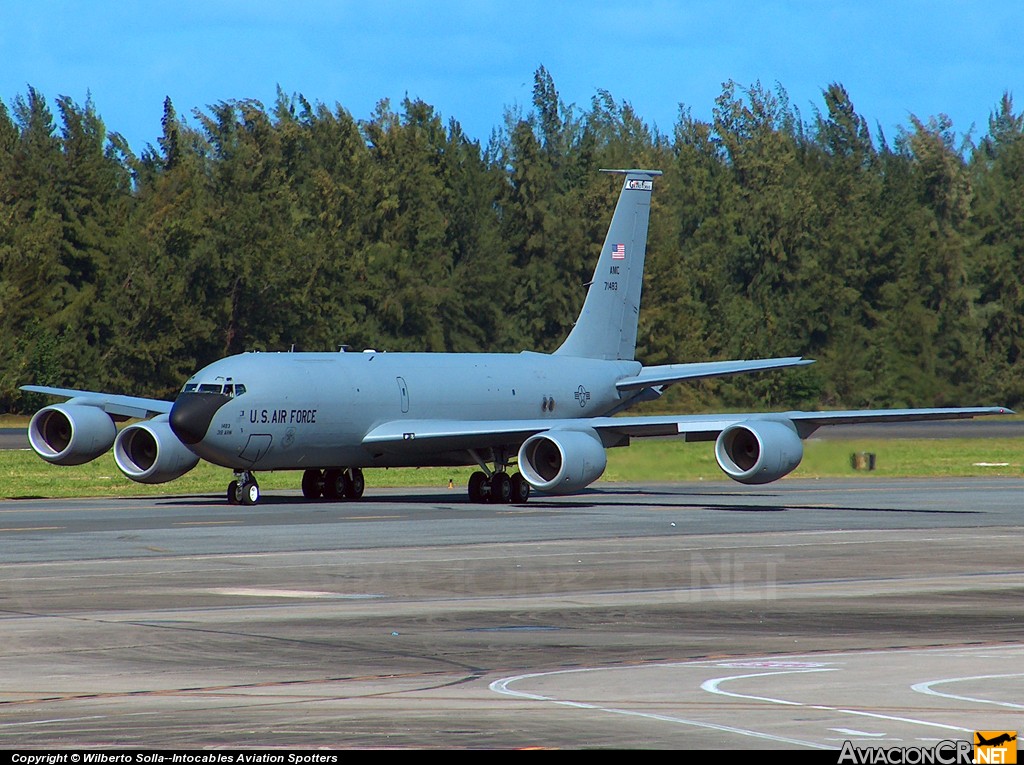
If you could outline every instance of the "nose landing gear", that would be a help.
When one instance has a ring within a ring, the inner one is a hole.
[[[230,481],[227,491],[227,499],[229,504],[255,505],[259,501],[260,495],[260,490],[254,474],[248,471],[244,471],[236,474],[237,480]]]

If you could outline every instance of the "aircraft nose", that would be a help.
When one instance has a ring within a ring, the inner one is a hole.
[[[213,418],[218,410],[231,399],[226,395],[215,393],[180,393],[173,404],[169,414],[169,424],[175,435],[185,444],[192,445],[199,443],[206,435]]]

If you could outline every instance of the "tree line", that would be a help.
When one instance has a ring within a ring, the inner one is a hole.
[[[1008,93],[994,106],[985,136],[957,135],[947,117],[911,118],[891,139],[860,116],[842,85],[830,84],[806,117],[780,87],[726,83],[707,122],[682,107],[670,135],[653,129],[628,105],[599,90],[585,109],[563,103],[547,70],[535,71],[532,105],[509,111],[485,144],[420,100],[382,101],[368,119],[280,91],[271,109],[253,100],[224,101],[183,119],[166,99],[159,139],[136,156],[120,134],[108,131],[93,103],[57,98],[56,113],[34,88],[0,107],[0,411],[29,411],[41,401],[17,389],[26,382],[170,398],[192,372],[220,356],[251,350],[337,350],[341,345],[392,351],[550,351],[560,343],[579,311],[622,179],[597,172],[601,167],[663,169],[654,186],[638,356],[645,364],[802,354],[819,360],[812,368],[674,387],[673,406],[779,406],[1019,405],[1024,396],[1024,123]]]

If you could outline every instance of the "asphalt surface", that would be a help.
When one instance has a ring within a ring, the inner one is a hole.
[[[848,739],[858,746],[926,746],[943,739],[968,739],[973,730],[1020,730],[1024,649],[1024,560],[1020,479],[886,481],[866,477],[842,481],[784,481],[761,488],[726,483],[599,487],[574,498],[534,498],[525,506],[469,505],[461,491],[368,491],[359,503],[308,503],[293,493],[270,494],[257,508],[230,507],[219,497],[0,501],[0,748],[104,747],[463,748],[838,749]]]
[[[0,449],[6,450],[11,449],[30,449],[26,428],[0,428]]]

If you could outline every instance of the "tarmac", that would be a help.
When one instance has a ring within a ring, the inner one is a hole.
[[[312,503],[291,492],[269,493],[257,507],[230,506],[220,497],[170,495],[158,498],[2,501],[0,510],[0,748],[517,749],[839,749],[847,740],[858,746],[932,746],[942,740],[968,740],[974,730],[1021,730],[1024,568],[1021,498],[1024,481],[1014,479],[882,480],[868,475],[841,481],[786,480],[757,488],[724,482],[642,485],[601,483],[578,497],[533,497],[526,505],[496,506],[469,504],[462,490],[368,490],[359,502]]]

